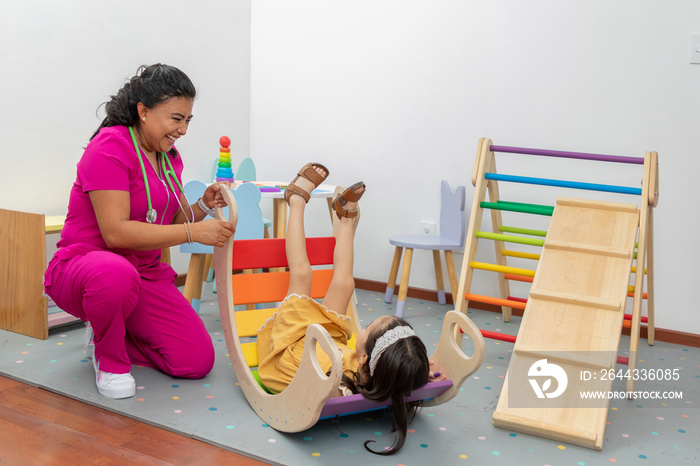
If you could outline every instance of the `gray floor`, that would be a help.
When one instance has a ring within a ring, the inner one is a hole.
[[[217,350],[217,360],[213,372],[201,381],[175,379],[148,368],[134,367],[132,372],[137,382],[137,396],[126,400],[109,400],[96,393],[92,366],[83,353],[82,343],[83,329],[77,326],[53,330],[46,342],[0,330],[0,373],[111,410],[275,464],[303,465],[320,464],[353,465],[357,463],[391,465],[461,464],[546,465],[649,464],[679,465],[700,464],[700,411],[700,349],[658,342],[653,348],[641,343],[639,368],[679,369],[680,379],[674,387],[683,391],[683,399],[665,407],[661,401],[611,400],[603,450],[599,452],[492,427],[491,417],[497,403],[513,344],[486,339],[487,354],[481,369],[465,383],[456,399],[441,406],[423,409],[412,425],[403,450],[392,457],[380,457],[367,453],[362,446],[365,440],[375,440],[374,448],[390,445],[393,438],[391,420],[383,411],[321,421],[309,431],[286,435],[267,427],[252,411],[243,396],[229,363],[218,316],[216,297],[207,283],[203,294],[200,314],[211,334]],[[406,314],[430,352],[438,340],[443,316],[450,307],[408,298]],[[365,325],[378,316],[393,313],[394,304],[384,304],[382,294],[358,290],[358,310]],[[480,328],[516,335],[520,319],[516,317],[509,323],[504,323],[499,314],[472,310],[468,315]],[[624,355],[630,341],[623,336],[620,355]],[[645,389],[644,384],[638,381],[637,389]]]

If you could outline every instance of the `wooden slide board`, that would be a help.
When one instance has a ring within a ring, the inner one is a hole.
[[[558,198],[500,397],[493,419],[494,426],[600,450],[603,443],[609,399],[581,402],[579,391],[610,391],[613,381],[601,380],[581,380],[578,375],[568,377],[568,385],[562,394],[556,397],[539,399],[534,395],[534,402],[523,403],[516,400],[520,393],[536,392],[528,386],[528,373],[536,362],[545,359],[572,374],[588,371],[600,373],[601,369],[615,367],[639,222],[639,211],[636,205],[565,198]],[[509,403],[509,377],[515,376],[513,387],[522,387]]]

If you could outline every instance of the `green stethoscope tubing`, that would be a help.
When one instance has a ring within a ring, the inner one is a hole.
[[[152,206],[149,184],[144,162],[132,127],[128,127],[135,150],[140,163],[143,176],[148,206],[147,219],[148,223],[154,223],[155,221],[154,215],[156,215],[155,211]],[[161,152],[160,164],[164,179],[166,180],[172,192],[175,193],[174,187],[170,178],[170,176],[174,178],[177,185],[181,193],[184,193],[184,189],[177,177],[171,162],[165,152]],[[165,164],[167,160],[169,170],[166,170]]]

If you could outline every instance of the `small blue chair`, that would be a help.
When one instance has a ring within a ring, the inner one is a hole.
[[[235,176],[237,180],[248,181],[257,181],[257,176],[256,169],[255,165],[253,161],[250,157],[245,157],[241,162],[238,167],[236,171]]]
[[[256,167],[253,161],[250,157],[245,157],[240,163],[234,174],[236,180],[245,181],[257,181]],[[208,283],[213,281],[214,270],[211,257],[207,255],[206,268],[208,271],[206,279]],[[264,238],[270,238],[270,229],[273,227],[273,221],[263,216],[264,230]],[[214,169],[214,173],[216,172],[218,165],[215,164]],[[216,284],[214,283],[213,288],[216,293]]]
[[[237,169],[234,175],[236,180],[245,181],[257,181],[257,176],[256,169],[255,165],[253,161],[250,157],[247,157],[242,160]],[[263,217],[264,226],[265,238],[269,237],[269,230],[273,224],[272,220]]]
[[[238,220],[235,235],[237,239],[260,239],[264,237],[264,224],[259,205],[261,198],[260,189],[253,183],[245,183],[232,191],[238,206]],[[189,300],[195,310],[199,311],[202,289],[202,285],[205,280],[205,273],[209,270],[208,264],[214,252],[214,247],[195,242],[191,244],[187,243],[180,245],[180,252],[191,254],[183,295]],[[184,185],[186,199],[191,203],[196,202],[206,189],[206,184],[198,180],[193,180]],[[228,215],[228,209],[223,209],[226,215]]]
[[[451,290],[453,294],[457,292],[458,284],[452,251],[464,249],[466,229],[465,206],[465,186],[458,186],[453,194],[451,190],[449,184],[446,180],[441,181],[440,236],[410,235],[394,235],[389,238],[390,243],[396,247],[385,295],[385,302],[390,303],[393,297],[402,251],[406,249],[402,271],[397,305],[395,315],[400,318],[404,317],[409,278],[412,259],[414,249],[432,250],[436,277],[438,300],[439,304],[446,304],[446,294],[444,288],[440,251],[444,251],[446,265],[449,277]]]

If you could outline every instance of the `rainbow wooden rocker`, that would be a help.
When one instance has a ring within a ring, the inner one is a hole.
[[[250,370],[258,365],[256,342],[240,342],[241,337],[257,337],[257,329],[278,310],[274,303],[284,300],[289,284],[289,272],[284,271],[287,264],[284,238],[237,240],[232,236],[223,247],[214,249],[214,258],[218,300],[222,325],[230,359],[240,386],[252,409],[266,424],[281,432],[299,432],[308,429],[320,419],[386,408],[392,401],[380,403],[369,401],[359,394],[332,398],[339,386],[342,373],[342,360],[336,345],[325,328],[317,324],[311,324],[307,329],[304,350],[299,369],[287,388],[279,394],[271,394],[258,382],[256,373]],[[446,314],[439,344],[430,359],[451,379],[429,383],[407,395],[406,401],[423,401],[423,407],[444,403],[456,396],[467,377],[479,368],[484,358],[484,340],[477,327],[462,313],[451,311]],[[307,253],[312,266],[332,264],[335,238],[331,237],[307,238]],[[333,269],[315,268],[310,297],[315,299],[324,296],[332,277]],[[221,192],[229,207],[229,219],[235,226],[238,219],[236,202],[230,190],[225,187]],[[317,354],[319,350],[329,355],[332,364],[330,374],[322,373]],[[461,350],[462,335],[461,330],[473,340],[474,350],[470,357]],[[351,343],[355,340],[359,324],[355,302],[351,298],[346,315],[351,316],[356,328]],[[252,305],[273,302],[273,308],[234,311],[234,305]],[[216,218],[224,219],[222,209],[216,208]],[[233,269],[252,272],[232,274]],[[269,268],[270,272],[251,273]]]

